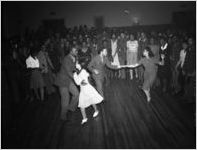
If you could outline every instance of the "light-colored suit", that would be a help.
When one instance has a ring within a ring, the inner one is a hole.
[[[117,66],[111,65],[111,63],[106,56],[105,58],[104,56],[103,60],[103,62],[101,57],[102,56],[98,55],[94,57],[91,61],[88,66],[88,68],[92,73],[93,78],[96,84],[96,88],[99,93],[104,97],[103,90],[103,85],[104,79],[106,76],[106,65],[109,68],[113,69],[117,69]],[[98,72],[98,74],[95,74],[94,70],[96,69]]]

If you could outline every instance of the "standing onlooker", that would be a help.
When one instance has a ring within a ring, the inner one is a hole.
[[[155,39],[152,37],[150,38],[150,42],[149,46],[151,50],[154,55],[154,58],[159,61],[160,57],[159,52],[160,49],[159,44],[157,44]],[[154,83],[153,85],[153,89],[154,87],[158,87],[159,85],[159,80],[157,75]],[[158,70],[158,67],[157,68]]]
[[[170,60],[172,75],[172,84],[171,82],[172,86],[174,95],[177,91],[178,92],[179,87],[178,80],[179,72],[176,71],[176,65],[179,59],[181,47],[180,38],[179,40],[177,36],[173,36],[172,40],[172,44],[171,51]],[[182,48],[186,46],[187,45],[185,42],[183,43],[185,46],[182,45]]]
[[[162,89],[163,92],[167,92],[166,91],[170,86],[169,87],[170,83],[171,72],[170,65],[170,49],[168,44],[165,38],[161,38],[160,41],[161,46],[160,49],[160,58],[161,60],[161,55],[164,55],[165,56],[164,60],[164,64],[163,66],[159,66],[158,75]]]
[[[89,47],[88,47],[86,42],[84,41],[83,41],[81,49],[78,51],[78,60],[80,64],[81,64],[83,68],[87,69],[87,67],[89,63],[91,60],[91,51]]]
[[[67,39],[65,42],[64,53],[64,58],[67,54],[68,55],[70,48],[71,48],[70,43]]]
[[[47,94],[51,94],[51,93],[55,92],[55,90],[53,86],[54,80],[54,79],[53,75],[52,70],[54,70],[53,64],[52,63],[48,55],[48,51],[47,53],[46,48],[44,44],[41,49],[41,51],[39,51],[38,55],[38,59],[40,64],[40,68],[43,70],[41,70],[44,81],[46,86],[46,90]]]
[[[91,51],[93,52],[91,53],[93,58],[94,57],[98,54],[98,45],[96,39],[97,38],[93,38],[92,47]]]
[[[107,51],[107,55],[106,56],[111,63],[113,61],[112,58],[110,44],[109,38],[108,40],[106,34],[104,34],[102,45],[101,49],[106,49]],[[109,82],[108,83],[109,80],[107,79],[113,77],[111,76],[113,72],[110,70],[112,69],[106,68],[105,67],[106,71],[106,77],[105,75],[106,79],[107,82],[106,83],[107,86]]]
[[[178,56],[180,56],[175,68],[176,74],[179,75],[179,82],[177,80],[177,83],[181,83],[180,84],[181,88],[181,92],[182,92],[186,91],[184,90],[185,78],[185,74],[183,72],[183,66],[185,62],[185,59],[187,52],[188,45],[187,42],[183,42],[182,45],[182,50],[180,51],[180,55]]]
[[[59,71],[60,67],[60,58],[57,52],[57,46],[56,48],[57,44],[56,45],[54,39],[52,36],[52,40],[51,38],[49,45],[48,46],[48,53],[54,67],[54,72],[57,73]]]
[[[26,60],[26,62],[27,68],[31,69],[31,75],[30,84],[30,88],[33,89],[34,92],[37,99],[41,99],[42,102],[44,99],[44,88],[45,86],[43,78],[41,72],[41,70],[38,58],[37,57],[37,53],[38,55],[37,51],[34,50],[36,49],[31,49],[31,51],[30,55]],[[40,91],[40,95],[39,97],[39,93]]]
[[[160,50],[159,44],[157,44],[155,39],[152,37],[150,38],[150,42],[149,46],[151,50],[154,55],[154,58],[159,60],[160,57],[159,52],[159,48]]]
[[[134,35],[132,34],[130,34],[130,38],[127,42],[127,65],[133,65],[137,63],[138,46],[138,41],[134,39]],[[133,76],[133,71],[134,70],[130,69],[130,78],[132,81],[134,74]],[[135,75],[137,79],[138,77],[137,69],[133,69],[135,70]]]
[[[118,41],[118,54],[120,65],[125,65],[126,63],[126,41],[127,43],[125,36],[125,34],[123,33],[121,33],[120,38]],[[120,77],[123,79],[127,78],[126,77],[125,69],[121,69],[119,73],[120,73]]]
[[[13,96],[12,101],[13,99],[13,103],[19,103],[20,101],[20,93],[19,89],[20,85],[20,79],[21,75],[20,66],[18,55],[17,48],[11,48],[10,50],[11,52],[6,61],[6,65],[8,80],[8,85],[9,85],[8,87],[12,96]]]
[[[117,46],[118,42],[118,41],[115,34],[113,32],[111,42],[111,50],[112,60],[113,58],[112,64],[115,65],[119,66],[120,64],[118,56],[118,44]],[[113,75],[118,76],[118,71],[115,70],[114,72],[115,74]]]
[[[196,49],[194,41],[192,37],[191,37],[189,38],[188,39],[188,49],[186,54],[185,61],[183,67],[183,73],[185,76],[186,77],[185,90],[184,96],[187,98],[192,98],[190,97],[195,95],[195,81],[196,77],[195,79],[196,73]]]

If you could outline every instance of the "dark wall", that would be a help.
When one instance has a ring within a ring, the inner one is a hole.
[[[54,2],[56,1],[46,2],[42,1],[26,2],[21,1],[19,2],[1,2],[6,3],[6,7],[4,4],[6,15],[6,31],[8,36],[24,31],[27,26],[35,30],[38,28],[44,19],[57,19],[64,18],[66,26],[71,27],[82,24],[86,24],[88,26],[95,26],[95,16],[100,16],[105,19],[96,21],[96,25],[100,26],[104,25],[109,27],[113,27],[130,26],[134,24],[134,20],[138,19],[140,25],[166,24],[171,23],[172,19],[172,12],[177,11],[183,11],[193,9],[195,9],[196,5],[194,1],[193,2],[167,1],[130,1],[100,1],[92,2],[94,1],[77,2],[69,1],[71,2],[62,1]],[[124,13],[126,9],[130,13]]]
[[[173,23],[178,26],[183,28],[187,27],[196,26],[196,12],[194,11],[183,11],[179,12],[174,12],[173,15]]]

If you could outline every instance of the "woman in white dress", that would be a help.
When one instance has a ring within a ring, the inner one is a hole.
[[[137,63],[138,46],[138,41],[134,39],[134,35],[132,34],[130,34],[130,38],[127,42],[127,65],[133,65]],[[130,78],[132,81],[133,77],[133,69],[130,69]],[[135,75],[137,79],[138,77],[137,70],[135,67],[134,71],[135,69]]]
[[[113,60],[112,64],[118,66],[120,65],[118,56],[117,47],[117,43],[118,41],[115,34],[113,32],[112,36],[111,43],[112,56]],[[115,73],[115,76],[119,76],[119,71],[115,70],[114,69]]]
[[[88,120],[86,115],[85,108],[89,107],[91,105],[93,106],[95,113],[94,111],[93,117],[94,117],[98,116],[99,112],[97,108],[96,104],[101,103],[103,100],[103,98],[89,82],[88,80],[89,74],[86,70],[81,68],[81,65],[77,63],[76,65],[76,69],[79,71],[74,73],[74,79],[76,84],[80,86],[79,102],[78,107],[80,108],[81,112],[83,118],[81,124],[84,124]]]

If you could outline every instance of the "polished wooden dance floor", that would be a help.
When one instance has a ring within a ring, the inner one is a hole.
[[[2,148],[59,148],[63,149],[70,148],[90,148],[94,149],[101,148],[127,148],[132,149],[145,148],[196,148],[196,134],[195,123],[192,118],[194,114],[190,114],[179,101],[166,94],[164,95],[156,89],[152,91],[152,99],[151,103],[147,103],[144,94],[134,81],[124,80],[112,80],[105,88],[105,102],[99,105],[100,115],[94,119],[92,118],[93,110],[90,106],[87,110],[89,120],[85,125],[81,125],[81,115],[79,109],[73,113],[69,113],[69,121],[65,122],[59,120],[60,106],[60,99],[57,93],[48,97],[45,102],[34,101],[18,107],[21,108],[13,119],[11,125],[4,117],[2,136]],[[4,113],[9,111],[4,107],[4,108]]]

